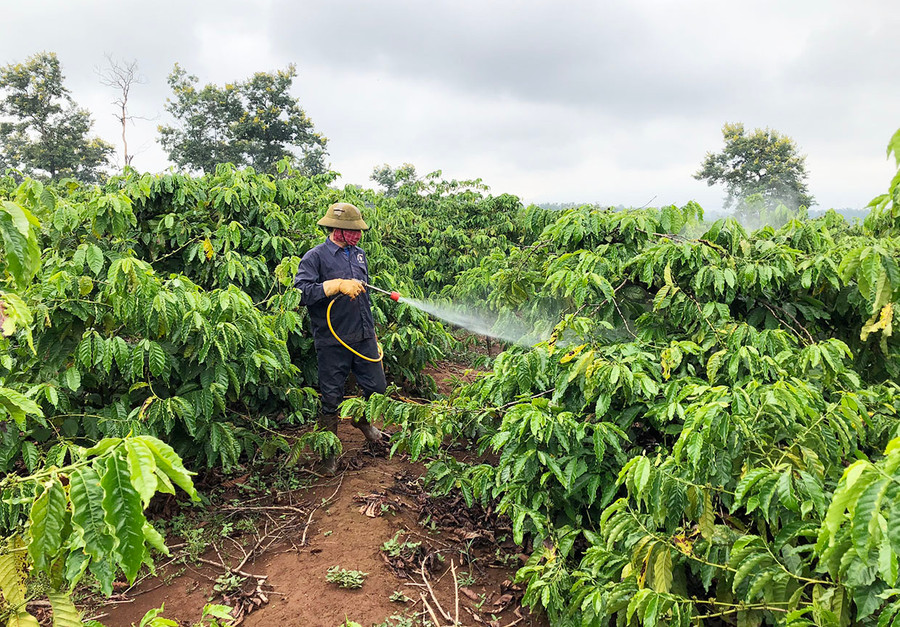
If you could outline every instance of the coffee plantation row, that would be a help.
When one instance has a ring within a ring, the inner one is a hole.
[[[409,403],[390,395],[346,401],[343,413],[383,421],[395,431],[392,448],[428,462],[428,482],[434,492],[460,491],[468,503],[492,504],[512,519],[515,539],[534,548],[520,574],[529,604],[545,611],[554,625],[734,623],[807,625],[892,624],[900,609],[897,585],[900,544],[900,403],[898,341],[892,334],[893,313],[900,296],[900,174],[874,202],[866,223],[850,224],[835,213],[748,232],[733,220],[704,221],[699,205],[614,211],[591,206],[557,212],[522,206],[516,196],[488,196],[479,181],[446,182],[437,174],[404,186],[392,197],[355,187],[335,189],[332,175],[304,178],[284,164],[275,177],[221,165],[213,176],[145,175],[132,171],[94,187],[0,178],[3,281],[0,314],[0,522],[6,541],[0,556],[1,610],[11,624],[31,625],[25,601],[46,595],[59,625],[81,624],[67,593],[88,571],[108,594],[120,572],[131,582],[164,541],[142,512],[158,491],[196,496],[188,469],[224,468],[271,457],[295,463],[303,449],[320,452],[339,445],[331,434],[312,431],[294,440],[281,431],[311,421],[317,409],[314,351],[292,279],[301,255],[323,238],[315,223],[325,206],[341,200],[363,207],[371,228],[363,239],[374,284],[416,297],[478,304],[504,324],[546,332],[533,347],[510,347],[493,361],[489,373],[429,403]],[[458,346],[445,327],[413,308],[374,297],[375,317],[390,379],[425,396],[434,392],[422,369]],[[453,441],[473,447],[494,463],[463,464],[445,452]],[[900,159],[900,132],[888,150]]]

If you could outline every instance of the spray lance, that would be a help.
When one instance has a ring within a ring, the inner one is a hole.
[[[395,291],[387,291],[367,283],[363,284],[368,288],[372,289],[383,294],[388,295],[390,299],[396,302],[400,301],[401,297],[400,293]]]
[[[331,318],[331,310],[335,300],[331,300],[326,310],[326,321],[330,331],[337,341],[352,353],[364,360],[375,363],[383,361],[383,350],[380,344],[378,346],[379,353],[377,358],[372,358],[361,354],[346,343],[335,331],[332,325]],[[381,293],[388,295],[390,299],[396,302],[400,301],[401,297],[400,293],[395,291],[387,291],[367,283],[363,283],[366,287]]]

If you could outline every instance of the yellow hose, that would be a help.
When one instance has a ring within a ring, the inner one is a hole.
[[[377,359],[371,358],[363,355],[351,347],[339,337],[333,328],[330,315],[332,307],[336,299],[332,299],[329,304],[326,311],[326,319],[329,330],[338,342],[355,355],[369,362],[376,363],[381,362],[383,358],[383,349],[379,343],[378,346],[379,355]]]

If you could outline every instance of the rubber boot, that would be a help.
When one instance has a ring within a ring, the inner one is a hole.
[[[337,435],[339,418],[336,413],[329,414],[320,412],[317,418],[317,424],[320,430],[329,431]],[[322,457],[319,466],[320,473],[327,476],[334,476],[337,471],[337,456],[331,454]]]
[[[383,433],[376,427],[370,423],[364,418],[363,418],[358,421],[354,421],[353,425],[361,431],[368,441],[377,443],[383,441]]]

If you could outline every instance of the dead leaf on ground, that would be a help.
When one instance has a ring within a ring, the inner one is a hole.
[[[459,591],[471,600],[476,602],[480,600],[479,596],[473,591],[467,587],[459,587]]]
[[[494,607],[500,610],[504,609],[514,598],[512,594],[506,593],[497,599],[494,603]]]
[[[485,624],[485,622],[480,615],[470,608],[466,606],[463,606],[463,609],[467,611],[478,624]]]
[[[385,493],[375,492],[365,496],[358,496],[354,497],[354,501],[362,504],[359,509],[360,513],[372,518],[379,517],[386,511],[397,509],[397,505],[393,502],[389,501]]]
[[[221,483],[222,487],[226,488],[230,488],[234,487],[238,485],[242,485],[246,483],[250,475],[249,473],[241,476],[226,480]]]

